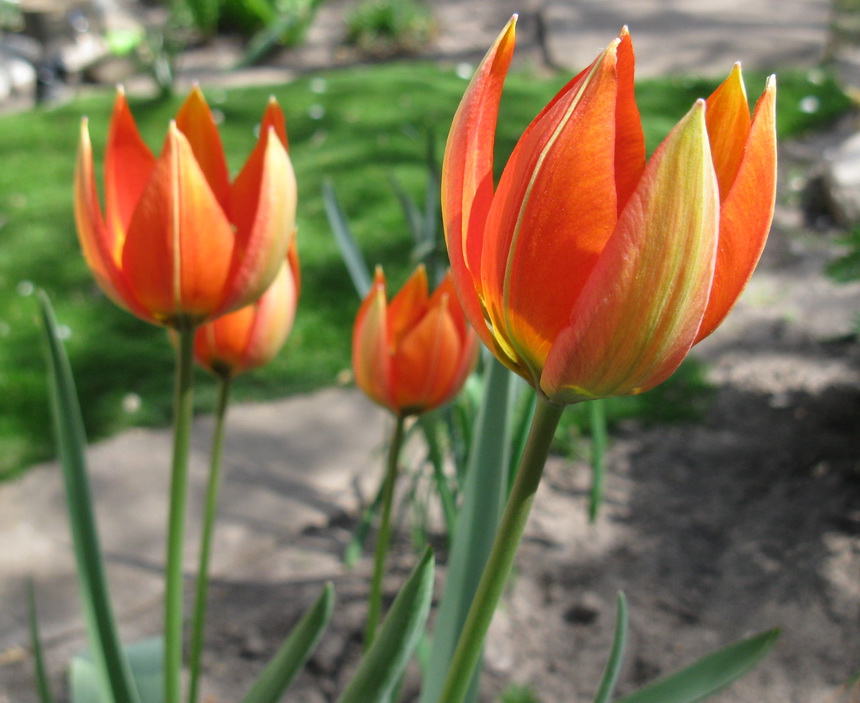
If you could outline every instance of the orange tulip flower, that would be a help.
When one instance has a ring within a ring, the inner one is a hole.
[[[458,303],[449,273],[429,298],[426,272],[423,265],[418,267],[398,294],[388,304],[385,278],[381,268],[377,268],[374,283],[358,311],[353,334],[353,364],[357,385],[376,402],[402,417],[430,410],[452,399],[459,391],[477,361],[477,339],[467,323]]]
[[[675,370],[692,346],[718,327],[739,296],[762,252],[772,218],[775,190],[775,80],[770,78],[751,119],[739,65],[707,101],[698,101],[646,163],[643,134],[633,89],[634,53],[626,28],[593,63],[562,89],[527,127],[510,157],[496,189],[493,184],[494,135],[502,86],[514,50],[515,18],[504,29],[478,69],[456,113],[448,139],[443,167],[442,208],[454,281],[465,313],[482,340],[504,364],[525,378],[551,402],[562,404],[588,399],[638,393],[658,385]]]
[[[94,175],[92,149],[86,119],[82,125],[75,179],[75,215],[80,243],[89,266],[102,290],[117,304],[152,323],[179,328],[191,327],[246,305],[259,298],[273,280],[287,252],[295,230],[296,183],[288,156],[283,113],[272,99],[263,116],[259,141],[232,185],[216,124],[199,88],[194,87],[171,124],[160,156],[156,158],[142,141],[122,90],[117,93],[105,155],[105,211],[103,216]]]
[[[296,250],[293,244],[286,260],[281,266],[275,280],[267,290],[255,303],[220,317],[198,328],[195,337],[195,358],[201,366],[217,376],[231,378],[269,363],[285,344],[293,324],[300,286],[300,276]]]

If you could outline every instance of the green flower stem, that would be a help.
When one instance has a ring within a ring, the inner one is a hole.
[[[365,631],[364,648],[366,652],[374,638],[381,612],[383,572],[391,538],[391,517],[394,491],[398,470],[398,461],[404,433],[404,417],[398,415],[389,449],[386,473],[384,481],[382,516],[375,547],[374,564],[368,608],[368,616]]]
[[[517,552],[542,474],[553,436],[564,408],[539,397],[529,435],[513,486],[486,565],[448,670],[445,686],[439,700],[445,703],[462,703],[469,689],[473,674],[481,655],[483,644],[496,608],[503,592]]]
[[[183,552],[189,453],[193,405],[193,349],[195,330],[193,326],[178,330],[174,408],[174,433],[167,549],[164,637],[164,663],[165,703],[180,703],[183,644]]]
[[[225,423],[231,387],[231,378],[227,374],[220,377],[214,430],[210,458],[210,464],[199,558],[196,580],[196,589],[192,626],[190,657],[189,703],[197,703],[201,663],[206,616],[212,541],[217,510],[221,480],[222,454]]]

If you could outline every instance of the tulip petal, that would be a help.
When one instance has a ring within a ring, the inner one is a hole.
[[[86,119],[82,120],[80,140],[75,173],[74,197],[76,225],[80,243],[86,261],[98,285],[114,303],[136,314],[146,317],[146,313],[137,301],[130,289],[117,263],[117,250],[112,230],[105,225],[100,206],[94,173],[92,150]]]
[[[484,301],[496,333],[506,338],[527,378],[537,383],[547,352],[560,330],[568,324],[569,312],[614,227],[617,218],[615,180],[616,50],[620,40],[616,40],[593,64],[587,76],[574,86],[522,136],[505,168],[487,220],[487,231],[493,234],[485,238],[481,272]]]
[[[706,304],[713,276],[717,240],[719,211],[717,185],[709,150],[703,102],[699,100],[686,117],[676,126],[651,159],[599,261],[570,314],[570,325],[560,333],[547,358],[540,387],[551,401],[567,403],[588,399],[643,392],[664,380],[676,369],[693,344]]]
[[[440,299],[439,304],[428,310],[426,314],[404,337],[395,352],[392,361],[392,381],[397,407],[402,415],[406,415],[439,405],[458,389],[454,385],[460,367],[461,341],[455,325],[447,311],[450,299],[447,295]]]
[[[293,325],[297,300],[296,287],[291,268],[284,262],[275,280],[259,300],[251,306],[255,313],[253,323],[247,337],[248,342],[241,355],[241,367],[242,371],[254,369],[269,363],[284,345]],[[220,318],[213,323],[217,324],[224,318]]]
[[[389,304],[387,312],[389,348],[393,353],[406,333],[414,327],[427,311],[428,295],[428,284],[426,270],[423,265],[419,265]]]
[[[134,211],[154,168],[156,159],[141,138],[130,110],[123,90],[119,89],[116,96],[105,154],[105,202],[107,223],[113,238],[114,259],[119,260],[125,234],[130,224]]]
[[[466,319],[458,299],[450,270],[434,291],[427,304],[428,308],[432,309],[440,305],[443,297],[447,297],[449,301],[447,305],[448,314],[457,331],[461,343],[460,362],[452,386],[455,392],[459,391],[466,379],[472,371],[477,361],[479,348],[477,335]]]
[[[480,296],[480,267],[484,226],[494,191],[493,152],[495,132],[503,84],[514,51],[516,15],[502,31],[482,61],[469,85],[454,117],[448,138],[443,162],[441,202],[446,238],[453,275],[459,298],[468,319],[483,341],[491,348],[496,345],[486,324]]]
[[[735,180],[744,152],[750,129],[750,115],[745,88],[742,77],[740,64],[736,62],[729,76],[706,101],[706,122],[708,130],[713,161],[720,189],[721,202],[725,200]]]
[[[632,43],[626,25],[622,30],[617,51],[617,67],[618,87],[615,120],[616,132],[615,161],[617,212],[620,214],[638,183],[645,166],[646,158],[645,144],[640,115],[635,99],[634,86],[634,70],[635,60]]]
[[[284,114],[274,96],[271,96],[268,103],[260,125],[260,133],[267,131],[269,127],[273,127],[278,138],[286,149],[289,147]],[[257,149],[261,148],[262,144],[258,140]]]
[[[245,305],[259,297],[272,281],[288,250],[295,233],[295,219],[297,196],[295,177],[290,160],[283,145],[277,137],[275,127],[270,127],[260,135],[260,157],[255,157],[257,149],[248,160],[233,185],[231,192],[232,213],[236,231],[236,254],[229,284],[221,306],[221,311],[229,311]]]
[[[186,138],[191,146],[192,151],[214,194],[228,218],[230,217],[230,191],[229,174],[223,147],[215,120],[199,86],[195,85],[181,107],[176,116],[176,125]]]
[[[381,269],[377,269],[374,284],[359,308],[353,331],[353,366],[356,384],[376,402],[397,412],[397,407],[391,389],[391,356],[389,352],[386,306],[386,288],[385,279]]]
[[[697,336],[697,342],[711,334],[727,316],[751,276],[764,248],[773,215],[776,184],[776,138],[775,115],[776,89],[775,77],[771,77],[756,106],[749,134],[733,184],[727,194],[722,197],[720,220],[719,247],[713,285],[706,313]]]
[[[226,218],[194,156],[189,143],[175,125],[171,125],[163,150],[130,224],[122,259],[122,266],[143,307],[149,311],[155,319],[164,324],[199,323],[211,316],[222,298],[233,256],[234,235]]]

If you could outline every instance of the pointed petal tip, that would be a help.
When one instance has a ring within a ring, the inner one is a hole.
[[[777,77],[776,74],[771,74],[766,80],[766,84],[765,89],[766,91],[771,90],[775,90],[776,88]]]
[[[629,30],[629,26],[625,24],[626,25],[623,25],[620,32],[619,33],[619,37],[623,38],[625,37],[629,37],[630,33]]]

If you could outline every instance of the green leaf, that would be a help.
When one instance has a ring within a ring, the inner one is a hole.
[[[148,703],[163,703],[164,697],[163,666],[163,639],[158,637],[139,641],[126,646],[123,651],[128,662],[132,677],[142,700]],[[112,699],[109,693],[104,690],[96,663],[90,650],[74,657],[70,667],[70,677],[71,699],[73,703],[109,703]]]
[[[253,687],[244,698],[244,703],[277,703],[280,699],[294,678],[301,670],[316,647],[331,617],[334,599],[334,590],[331,583],[327,583],[322,593],[308,612],[304,615],[258,678]]]
[[[346,567],[350,569],[354,567],[361,555],[371,527],[377,516],[382,504],[385,485],[384,475],[377,489],[375,497],[371,505],[366,508],[362,513],[359,523],[354,531],[351,539],[344,551],[343,560]]]
[[[764,657],[774,644],[779,634],[779,629],[773,629],[749,638],[738,641],[716,652],[702,658],[687,668],[663,678],[648,686],[620,699],[615,703],[694,703],[703,700],[737,680],[749,671]]]
[[[423,414],[419,416],[418,422],[424,434],[428,448],[428,458],[431,464],[433,471],[434,486],[441,502],[447,532],[449,540],[453,540],[456,528],[457,512],[454,498],[445,471],[445,459],[439,439],[439,435],[441,424],[438,412],[434,411]]]
[[[335,238],[340,248],[342,257],[358,294],[361,299],[366,296],[372,285],[372,277],[361,252],[350,230],[348,222],[338,202],[333,184],[329,180],[325,180],[322,187],[323,197],[326,213]]]
[[[339,703],[386,703],[398,683],[415,648],[422,635],[431,604],[434,573],[434,561],[432,551],[428,548],[394,601],[381,628],[377,633],[372,645],[360,662],[358,669],[342,695],[337,699]]]
[[[420,703],[436,703],[441,694],[449,664],[490,551],[503,506],[507,481],[505,476],[510,448],[508,413],[512,374],[494,358],[485,367],[483,398],[475,425],[463,492],[463,503],[457,521],[457,532],[452,546],[444,591],[439,605],[429,665],[422,687]]]
[[[131,678],[130,669],[121,646],[109,594],[95,519],[85,457],[86,443],[81,415],[69,362],[57,333],[57,325],[50,302],[44,291],[39,291],[38,299],[45,332],[48,353],[49,385],[56,440],[64,482],[81,599],[85,615],[90,649],[94,652],[102,688],[112,693],[111,701],[115,703],[138,703],[139,699]]]
[[[609,703],[611,697],[617,682],[623,660],[627,637],[628,627],[627,602],[623,592],[618,592],[617,605],[616,626],[610,656],[605,669],[598,692],[593,703]]]
[[[36,682],[40,703],[54,703],[55,699],[50,684],[45,666],[41,636],[39,630],[35,594],[33,582],[29,579],[27,592],[28,600],[28,614],[31,643],[34,659]]]
[[[602,501],[605,482],[605,464],[604,460],[608,439],[606,413],[603,399],[589,401],[588,405],[592,443],[592,483],[589,502],[589,521],[594,524]]]

